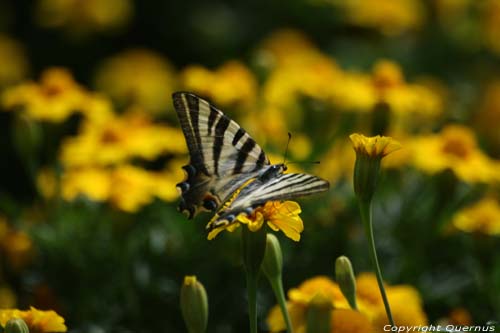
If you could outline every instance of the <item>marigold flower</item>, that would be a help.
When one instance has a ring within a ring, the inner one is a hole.
[[[164,112],[171,104],[170,95],[175,89],[175,81],[176,79],[174,69],[168,60],[151,51],[143,49],[132,49],[116,55],[104,61],[100,66],[96,74],[95,83],[98,90],[106,93],[120,106],[140,105],[147,111],[154,113]]]
[[[137,167],[125,164],[113,168],[99,167],[95,166],[70,168],[64,172],[61,178],[61,194],[64,199],[70,201],[75,200],[78,196],[83,195],[91,200],[101,202],[107,201],[119,209],[128,212],[135,212],[144,206],[150,203],[157,197],[166,201],[175,201],[179,195],[175,189],[175,185],[183,176],[178,172],[172,172],[169,167],[164,171],[150,171]]]
[[[332,281],[327,277],[323,276],[318,276],[305,281],[297,288],[291,289],[288,293],[289,298],[288,307],[294,331],[301,332],[305,332],[307,321],[307,313],[310,307],[311,307],[320,300],[324,306],[329,306],[331,315],[331,333],[338,333],[365,332],[371,332],[372,328],[367,316],[364,314],[350,309],[337,284]],[[281,312],[278,306],[274,306],[270,311],[267,318],[267,324],[272,332],[282,332],[286,327]]]
[[[286,236],[295,241],[300,241],[300,234],[303,230],[303,222],[299,216],[301,209],[298,203],[291,201],[280,202],[278,201],[271,201],[266,203],[262,206],[257,208],[249,215],[242,213],[238,215],[234,223],[214,229],[209,233],[208,238],[210,240],[216,237],[223,230],[233,231],[242,224],[246,225],[250,231],[254,232],[258,230],[266,223],[272,230],[276,231],[281,230]]]
[[[464,232],[475,232],[496,236],[500,236],[500,206],[497,200],[491,197],[487,197],[471,205],[460,210],[453,216],[452,223],[455,228]]]
[[[217,104],[223,106],[241,105],[246,106],[252,105],[255,101],[257,93],[257,82],[251,71],[243,64],[238,61],[228,61],[215,70],[211,71],[201,66],[195,65],[189,66],[184,69],[181,74],[181,78],[182,86],[187,90],[195,92],[213,100]]]
[[[481,151],[477,144],[474,134],[469,128],[459,125],[447,125],[440,133],[420,136],[413,139],[409,142],[412,153],[411,163],[417,168],[427,173],[434,174],[448,169],[452,170],[457,177],[465,182],[474,183],[481,183],[497,182],[499,179],[499,166],[494,161]]]
[[[153,123],[151,118],[145,114],[132,109],[132,111],[121,116],[113,116],[102,122],[87,121],[82,123],[79,134],[73,137],[66,138],[63,142],[61,150],[61,161],[65,166],[112,165],[126,161],[131,158],[137,157],[147,160],[152,160],[163,153],[184,153],[186,148],[181,129]]]
[[[40,25],[48,27],[64,27],[71,32],[78,33],[87,33],[93,31],[104,31],[119,28],[123,26],[130,20],[133,11],[132,2],[129,0],[110,0],[106,1],[92,0],[87,0],[83,2],[76,0],[38,0],[36,8],[37,19]]]
[[[397,35],[406,31],[418,29],[424,23],[425,17],[425,12],[421,3],[416,0],[404,0],[398,1],[384,0],[373,3],[366,3],[362,1],[333,1],[332,3],[344,10],[348,22],[358,26],[377,29],[382,33],[386,35]]]
[[[6,89],[1,96],[1,103],[7,110],[11,110],[20,107],[27,117],[38,120],[53,122],[61,122],[67,119],[71,115],[77,112],[81,113],[91,119],[99,119],[104,118],[112,112],[110,110],[111,106],[100,96],[94,95],[87,91],[75,81],[68,70],[61,68],[49,68],[42,73],[39,83],[29,82],[23,83]]]
[[[0,324],[3,328],[9,320],[13,318],[20,318],[24,320],[29,328],[30,332],[41,333],[66,332],[67,328],[62,317],[52,310],[46,311],[39,310],[31,306],[29,310],[22,311],[17,309],[6,309],[0,310]]]
[[[356,279],[357,289],[357,300],[359,311],[351,310],[338,285],[327,277],[323,276],[314,277],[303,282],[299,287],[289,290],[287,304],[294,330],[300,332],[305,329],[307,308],[314,298],[319,296],[330,301],[333,308],[332,313],[332,333],[347,332],[383,332],[384,325],[387,325],[387,318],[375,275],[371,273],[360,273]],[[427,325],[427,319],[422,307],[422,301],[416,289],[407,285],[387,285],[386,288],[393,312],[395,322],[399,325]],[[285,330],[285,324],[278,306],[274,306],[268,314],[267,323],[272,333]]]
[[[350,139],[357,154],[365,155],[371,158],[382,158],[395,151],[401,149],[401,144],[395,140],[390,137],[386,137],[378,135],[374,137],[366,137],[362,135],[356,133],[350,135]]]

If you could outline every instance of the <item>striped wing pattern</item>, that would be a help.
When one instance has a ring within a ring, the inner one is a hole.
[[[269,164],[269,160],[260,146],[238,124],[227,117],[222,112],[206,101],[193,94],[184,92],[175,92],[173,96],[174,107],[178,115],[188,148],[190,156],[190,164],[183,167],[187,174],[187,179],[177,185],[183,196],[179,207],[181,211],[187,211],[190,219],[201,210],[215,210],[238,188],[249,179],[258,174],[261,169]]]
[[[328,182],[318,177],[306,174],[290,173],[292,174],[281,174],[266,181],[256,180],[245,187],[227,209],[218,213],[218,218],[214,219],[207,227],[208,231],[219,227],[234,223],[234,220],[239,213],[248,212],[248,208],[254,209],[264,204],[268,201],[285,200],[308,195],[328,190],[329,186]]]

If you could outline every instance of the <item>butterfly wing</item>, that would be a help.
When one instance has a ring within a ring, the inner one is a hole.
[[[190,219],[202,209],[213,211],[223,203],[232,193],[249,179],[258,174],[261,169],[269,164],[269,160],[262,149],[248,134],[244,129],[208,102],[191,93],[183,92],[177,92],[172,95],[174,105],[184,133],[190,156],[190,163],[183,167],[187,174],[187,179],[177,185],[182,194],[179,210],[188,212]]]
[[[218,212],[216,216],[207,226],[208,231],[233,223],[238,214],[244,212],[249,215],[253,210],[269,201],[286,200],[308,195],[325,191],[329,189],[329,182],[318,177],[307,174],[297,173],[292,173],[288,174],[280,174],[273,178],[262,181],[259,178],[252,182],[242,189],[236,198],[232,201],[230,206]]]

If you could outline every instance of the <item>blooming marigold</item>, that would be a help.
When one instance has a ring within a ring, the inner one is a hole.
[[[449,169],[460,179],[469,183],[486,183],[499,181],[499,165],[486,155],[481,150],[478,146],[474,133],[467,127],[459,125],[448,125],[439,133],[421,136],[413,139],[409,142],[412,153],[411,163],[417,168],[429,174],[434,174]]]
[[[3,328],[9,319],[18,318],[23,319],[26,323],[30,331],[34,333],[39,333],[66,332],[67,328],[62,317],[52,310],[45,311],[30,307],[30,310],[23,311],[16,309],[4,309],[0,310],[0,324]]]
[[[303,230],[303,222],[300,217],[301,209],[298,203],[291,201],[280,202],[278,201],[269,201],[262,206],[257,208],[249,215],[242,213],[237,216],[234,223],[214,229],[209,233],[208,238],[210,240],[214,238],[223,230],[233,231],[242,224],[245,224],[252,231],[257,231],[266,223],[269,227],[275,231],[282,230],[286,236],[295,241],[300,241],[300,234]]]
[[[387,318],[375,275],[371,273],[361,273],[356,277],[358,311],[351,310],[338,285],[326,276],[317,276],[307,280],[297,287],[289,290],[287,305],[293,326],[296,332],[305,332],[306,314],[309,304],[318,296],[330,300],[332,307],[332,333],[356,332],[383,332],[383,328],[387,323]],[[391,303],[395,322],[399,325],[427,325],[427,318],[423,310],[420,295],[416,289],[408,285],[386,285],[387,295]],[[272,332],[279,332],[286,329],[279,307],[275,305],[268,314],[267,323]]]
[[[453,226],[459,230],[466,232],[477,232],[492,235],[500,235],[500,206],[497,200],[493,198],[487,197],[470,206],[467,207],[457,212],[452,219]]]
[[[151,51],[143,49],[131,49],[116,55],[104,61],[97,71],[95,82],[98,90],[105,92],[120,106],[125,106],[137,104],[145,108],[145,110],[155,113],[160,113],[165,111],[170,104],[170,93],[174,91],[176,78],[174,69],[168,60],[164,58],[160,55]]]

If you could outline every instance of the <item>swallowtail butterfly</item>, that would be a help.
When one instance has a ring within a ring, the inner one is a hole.
[[[176,186],[182,195],[178,210],[188,213],[190,219],[202,210],[216,212],[215,216],[206,227],[209,231],[232,223],[240,213],[252,214],[253,210],[269,201],[284,200],[325,191],[329,188],[329,183],[325,180],[311,175],[299,173],[284,173],[287,169],[284,163],[272,165],[263,150],[245,130],[208,102],[191,93],[177,91],[173,96],[173,101],[186,141],[190,156],[190,163],[183,167],[188,177]]]

